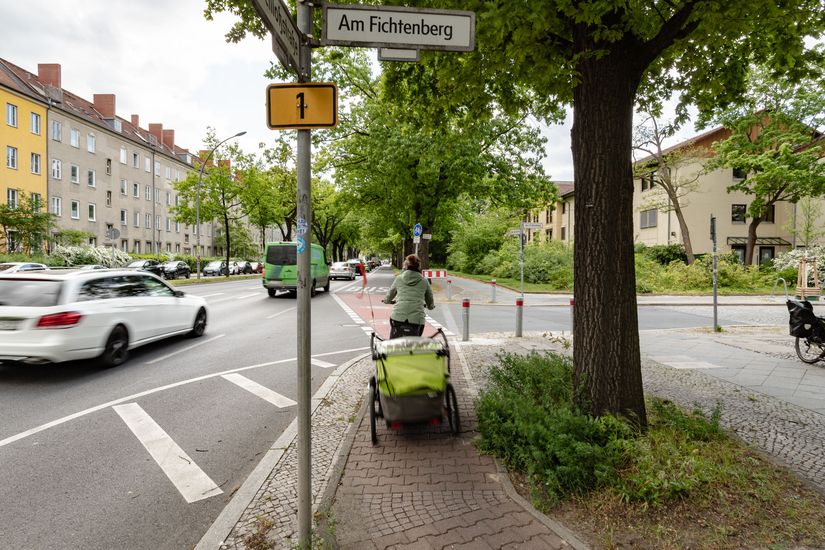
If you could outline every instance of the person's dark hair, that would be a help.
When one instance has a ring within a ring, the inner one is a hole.
[[[411,254],[406,257],[403,264],[403,269],[416,271],[420,271],[420,260],[415,254]]]

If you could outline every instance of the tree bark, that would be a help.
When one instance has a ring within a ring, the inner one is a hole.
[[[575,178],[575,248],[574,387],[576,403],[584,410],[596,416],[607,414],[621,415],[643,427],[647,423],[641,374],[635,280],[633,237],[633,175],[630,154],[632,147],[632,122],[634,99],[642,70],[632,65],[633,56],[619,50],[600,59],[588,58],[579,63],[581,80],[574,90],[574,123],[571,131]]]
[[[748,233],[746,245],[745,258],[744,265],[749,266],[753,264],[753,260],[757,235],[757,229],[763,219],[761,217],[753,218],[748,227]]]
[[[230,247],[230,223],[227,209],[224,209],[224,222],[225,230],[226,252],[226,260],[227,272],[226,276],[229,277],[230,271],[230,258],[231,254]]]

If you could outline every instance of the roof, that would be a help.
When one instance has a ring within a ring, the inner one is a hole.
[[[38,76],[0,57],[0,84],[37,101],[47,104],[52,108],[82,119],[88,123],[105,129],[139,145],[152,148],[158,152],[174,158],[180,162],[186,162],[186,155],[198,156],[191,153],[186,149],[176,146],[170,147],[160,142],[151,143],[149,131],[133,125],[130,121],[116,115],[114,119],[106,119],[100,112],[95,109],[94,104],[67,90],[63,89],[57,91],[40,80]],[[119,122],[120,130],[118,130],[115,121]],[[55,98],[61,96],[59,100]]]
[[[791,246],[793,245],[784,239],[777,237],[757,237],[754,245],[768,245]],[[747,237],[727,237],[727,245],[747,245]]]
[[[573,194],[574,188],[574,181],[554,181],[553,183],[557,186],[560,199]]]

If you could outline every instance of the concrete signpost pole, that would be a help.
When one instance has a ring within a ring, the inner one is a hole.
[[[312,505],[311,478],[311,367],[310,363],[311,343],[311,282],[310,278],[311,262],[311,145],[311,130],[297,130],[297,192],[296,196],[297,214],[298,283],[297,298],[298,347],[297,352],[298,416],[298,531],[300,548],[307,549],[311,548]],[[297,28],[306,35],[312,35],[312,6],[303,0],[296,2]],[[311,47],[305,46],[300,48],[300,67],[299,82],[309,82],[311,77]]]

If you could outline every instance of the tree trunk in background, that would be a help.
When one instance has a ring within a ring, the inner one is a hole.
[[[575,179],[575,253],[574,393],[577,404],[593,415],[616,414],[624,416],[641,426],[647,426],[641,371],[635,281],[633,218],[633,177],[630,154],[632,143],[632,118],[635,93],[642,71],[632,65],[635,56],[628,54],[614,53],[600,59],[591,58],[580,61],[581,81],[574,91],[574,122],[571,132]]]

